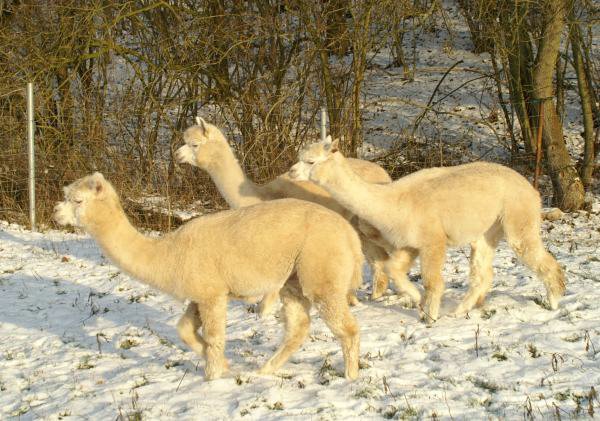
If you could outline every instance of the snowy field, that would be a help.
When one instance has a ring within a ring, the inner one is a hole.
[[[342,359],[339,344],[316,314],[309,339],[276,376],[259,376],[253,372],[275,351],[283,332],[277,316],[259,320],[248,305],[232,302],[228,312],[226,357],[231,361],[231,372],[222,379],[210,382],[203,381],[203,361],[181,343],[174,327],[185,306],[125,276],[105,259],[90,237],[56,231],[35,234],[16,225],[0,224],[0,419],[93,419],[273,419],[285,416],[298,419],[394,418],[399,419],[569,418],[600,413],[600,397],[594,393],[600,383],[600,201],[596,200],[592,212],[569,213],[562,221],[544,222],[543,235],[548,248],[566,268],[568,288],[559,310],[550,311],[543,307],[543,285],[517,261],[503,241],[495,260],[496,278],[487,304],[464,318],[443,317],[431,328],[424,326],[400,296],[389,295],[376,302],[369,302],[369,275],[359,295],[363,304],[353,310],[361,326],[361,377],[352,384],[341,377]],[[441,313],[450,312],[467,288],[468,249],[451,250],[444,270],[447,288]],[[411,273],[413,281],[420,282],[418,265]]]

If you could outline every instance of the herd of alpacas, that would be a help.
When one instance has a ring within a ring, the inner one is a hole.
[[[341,344],[347,379],[357,379],[359,366],[359,327],[348,306],[358,303],[355,292],[362,284],[363,251],[373,270],[372,299],[382,296],[391,279],[397,291],[409,296],[425,322],[436,322],[444,289],[442,272],[447,246],[471,245],[469,290],[452,315],[460,315],[483,303],[492,286],[494,253],[500,239],[504,237],[517,255],[545,284],[549,308],[556,309],[565,289],[563,269],[544,247],[540,236],[541,207],[539,194],[522,175],[502,165],[480,162],[450,167],[425,169],[393,181],[384,169],[371,162],[343,157],[332,138],[305,146],[299,155],[299,161],[288,172],[261,186],[247,179],[224,135],[217,127],[200,118],[183,133],[185,144],[175,152],[177,160],[206,170],[232,209],[193,219],[175,231],[157,238],[143,235],[128,221],[114,187],[99,172],[84,177],[64,188],[65,200],[55,206],[54,218],[58,224],[78,226],[95,238],[106,255],[124,272],[180,300],[190,300],[187,309],[176,326],[182,341],[206,360],[205,379],[217,379],[229,368],[224,354],[227,303],[230,298],[258,303],[261,316],[270,313],[279,299],[286,332],[281,346],[258,372],[268,374],[278,370],[303,343],[309,332],[312,305]],[[424,292],[408,280],[408,271],[419,256]]]

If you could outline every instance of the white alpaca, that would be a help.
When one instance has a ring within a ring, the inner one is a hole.
[[[270,373],[282,366],[292,353],[298,349],[308,334],[310,322],[309,311],[313,303],[328,326],[341,342],[347,378],[354,379],[358,376],[359,337],[357,324],[348,307],[347,294],[361,283],[363,259],[358,236],[350,224],[336,213],[312,203],[291,199],[277,200],[237,210],[226,211],[192,220],[175,231],[158,238],[145,237],[133,227],[125,215],[113,186],[99,172],[76,181],[65,188],[65,201],[56,205],[54,217],[59,224],[79,226],[92,235],[109,257],[123,270],[140,280],[181,300],[190,299],[192,303],[178,324],[179,335],[193,350],[206,358],[206,379],[218,378],[228,366],[224,356],[226,313],[228,298],[246,299],[281,290],[286,333],[282,345],[263,367],[261,373]],[[202,336],[196,332],[202,325]],[[293,273],[298,276],[288,280]]]
[[[492,262],[496,246],[503,235],[522,261],[544,281],[550,308],[556,309],[560,298],[565,292],[564,274],[559,264],[545,249],[540,236],[541,210],[539,193],[520,174],[502,165],[480,162],[450,167],[421,170],[386,185],[369,184],[355,175],[351,170],[346,159],[338,152],[336,143],[329,140],[320,147],[308,147],[300,153],[300,162],[289,171],[293,177],[308,178],[326,189],[336,200],[379,230],[383,237],[406,256],[406,251],[412,251],[412,260],[419,254],[425,293],[421,303],[422,315],[429,321],[435,321],[438,317],[440,302],[444,287],[441,274],[447,246],[471,244],[470,287],[465,297],[454,313],[461,314],[483,303],[492,285],[493,271]],[[402,271],[410,267],[411,261],[400,268],[388,266],[388,275],[393,278],[406,276]]]
[[[224,135],[217,127],[197,117],[197,124],[185,130],[183,135],[185,144],[176,151],[176,158],[181,163],[186,163],[199,167],[208,172],[221,194],[232,208],[239,208],[269,200],[289,197],[318,203],[331,209],[352,221],[359,230],[366,256],[373,269],[373,299],[381,296],[387,287],[388,281],[383,270],[384,262],[389,258],[384,248],[369,239],[370,235],[378,236],[377,231],[364,222],[359,224],[353,214],[337,202],[323,189],[311,182],[291,180],[286,173],[267,183],[260,186],[246,177]],[[349,158],[348,162],[354,172],[363,179],[371,183],[390,183],[391,179],[385,170],[376,164],[362,160]],[[268,312],[277,297],[273,295],[265,298],[261,306],[261,314]]]

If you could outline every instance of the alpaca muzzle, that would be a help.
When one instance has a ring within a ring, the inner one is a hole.
[[[53,212],[52,218],[57,224],[62,225],[70,225],[68,224],[75,225],[75,216],[71,205],[64,202],[60,202],[55,205]]]
[[[295,180],[301,181],[305,181],[309,180],[310,166],[301,161],[295,164],[290,168],[289,173],[290,177]]]
[[[194,154],[191,148],[187,145],[182,145],[175,153],[175,157],[177,162],[181,164],[187,163],[185,164],[196,165],[196,159]]]

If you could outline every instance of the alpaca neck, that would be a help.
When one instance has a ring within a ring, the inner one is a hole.
[[[206,169],[210,175],[217,188],[231,208],[235,209],[251,205],[262,202],[259,185],[258,186],[245,175],[239,163],[235,157],[232,151],[224,140],[225,147],[222,152],[218,162],[213,162],[210,167]]]
[[[349,163],[342,155],[338,153],[329,161],[321,165],[327,165],[327,174],[326,181],[320,184],[326,189],[337,202],[360,218],[365,220],[376,226],[380,218],[381,212],[386,212],[385,197],[389,195],[388,186],[366,182],[352,170]]]
[[[174,253],[176,249],[170,246],[166,238],[151,238],[140,233],[130,222],[124,213],[120,204],[110,204],[106,203],[93,210],[94,222],[87,227],[88,231],[100,245],[104,252],[120,269],[144,283],[175,296],[176,280],[167,275],[172,272],[164,269],[176,265]]]

